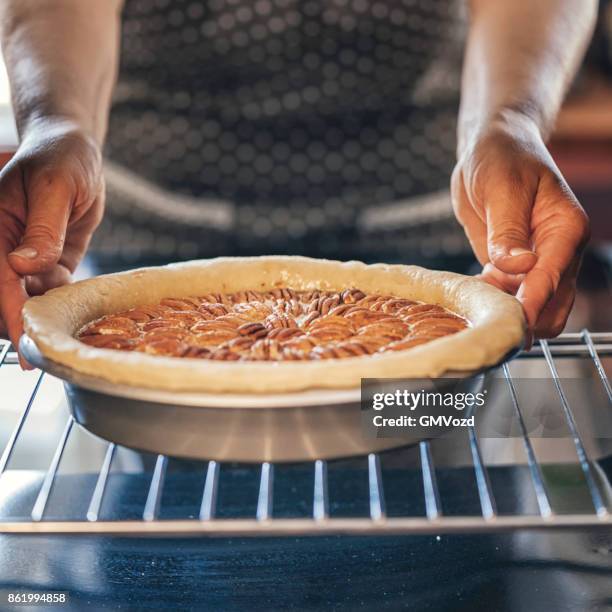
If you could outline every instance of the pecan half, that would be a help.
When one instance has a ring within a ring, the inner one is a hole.
[[[348,289],[343,291],[341,295],[342,302],[345,304],[354,304],[366,297],[366,294],[361,291],[357,289]]]
[[[329,315],[340,316],[344,315],[354,307],[352,304],[341,304],[337,306],[336,306],[329,310]]]
[[[198,333],[192,333],[188,338],[187,336],[186,341],[190,346],[208,347],[221,344],[236,337],[236,332],[233,330],[218,329],[220,330],[214,330]]]
[[[378,336],[393,340],[398,340],[406,336],[410,328],[406,323],[392,319],[367,325],[359,329],[358,335]]]
[[[413,333],[415,332],[433,330],[449,334],[455,333],[466,328],[466,323],[461,319],[449,316],[449,317],[440,318],[422,319],[410,324],[410,328]]]
[[[254,338],[260,338],[264,337],[268,334],[268,330],[263,324],[255,322],[252,322],[241,325],[236,331],[242,336],[250,336]]]
[[[245,355],[249,353],[253,344],[256,340],[256,338],[249,336],[242,336],[237,338],[234,338],[226,342],[223,346],[241,355]]]
[[[234,307],[234,312],[239,314],[239,316],[243,317],[250,321],[260,321],[272,313],[272,308],[261,302],[255,301],[253,302],[236,304]]]
[[[133,336],[137,331],[137,326],[135,321],[129,318],[122,316],[115,316],[101,319],[90,324],[82,330],[80,335],[82,336],[94,334],[105,335],[112,335]]]
[[[182,324],[187,327],[191,326],[198,322],[203,320],[202,316],[199,312],[191,310],[182,310],[165,314],[162,320],[177,322]]]
[[[317,329],[323,327],[337,326],[344,329],[353,330],[354,328],[353,323],[351,320],[344,317],[331,315],[325,315],[313,320],[309,327],[311,329]]]
[[[217,319],[214,321],[224,323],[233,327],[238,328],[243,325],[249,323],[249,321],[247,317],[235,313],[232,313],[215,318]]]
[[[320,299],[319,302],[319,310],[321,314],[325,315],[329,313],[331,309],[339,304],[341,300],[340,295],[334,293],[334,295]]]
[[[237,328],[232,323],[225,321],[221,321],[217,318],[212,320],[206,320],[197,322],[191,327],[190,331],[197,334],[198,333],[223,330],[228,332],[235,336],[237,332]]]
[[[289,339],[303,334],[303,330],[297,327],[291,328],[277,328],[270,330],[267,336],[270,339],[274,339],[280,341],[285,341]]]
[[[312,311],[302,320],[301,325],[302,327],[306,328],[315,320],[321,316],[321,313],[318,311]]]
[[[188,333],[186,330],[177,328],[158,328],[147,332],[146,331],[142,337],[142,341],[148,342],[155,341],[161,339],[182,339],[187,337]]]
[[[152,308],[142,307],[138,307],[129,310],[124,313],[123,312],[123,316],[137,323],[142,323],[148,321],[158,315],[154,312]]]
[[[388,300],[381,305],[381,311],[385,313],[395,314],[396,313],[403,308],[414,305],[416,303],[407,299],[394,298]]]
[[[224,304],[219,303],[203,302],[198,308],[199,313],[207,313],[215,317],[224,315],[229,313],[230,311],[228,306]]]
[[[328,327],[322,327],[308,332],[308,338],[314,340],[317,344],[335,341],[340,341],[345,340],[352,335],[351,329],[332,326]]]
[[[290,350],[294,351],[301,354],[309,353],[316,345],[316,344],[312,339],[305,335],[303,335],[292,339],[284,343],[284,348]]]
[[[141,327],[142,331],[147,332],[152,331],[156,329],[180,329],[188,327],[185,322],[178,320],[169,320],[165,319],[154,319],[145,323]]]
[[[445,313],[449,312],[440,306],[431,304],[413,304],[399,309],[396,314],[403,319],[416,316],[425,317],[438,313]]]
[[[118,335],[88,335],[86,336],[82,336],[78,339],[85,344],[97,348],[103,348],[125,350],[133,350],[135,343],[133,339]]]
[[[279,311],[295,317],[300,316],[303,312],[303,307],[302,303],[294,299],[290,299],[292,300],[278,302],[275,308]]]
[[[180,357],[184,355],[188,348],[181,340],[170,338],[163,338],[149,341],[144,344],[139,346],[137,350],[140,350],[148,354],[156,355]]]
[[[193,310],[200,305],[200,300],[196,298],[190,297],[184,298],[165,298],[160,301],[160,305],[167,306],[174,310]]]
[[[273,313],[265,318],[263,324],[267,329],[286,328],[297,327],[297,324],[294,318],[284,313]]]
[[[345,315],[345,318],[350,321],[356,326],[358,327],[390,319],[392,317],[385,313],[361,309],[351,312]]]
[[[214,350],[209,354],[209,358],[213,360],[224,361],[236,361],[240,359],[240,355],[236,353],[231,351],[230,349],[221,347]]]
[[[208,358],[211,352],[209,348],[203,347],[199,347],[191,345],[187,345],[187,347],[182,357],[197,358],[201,358],[199,359]]]

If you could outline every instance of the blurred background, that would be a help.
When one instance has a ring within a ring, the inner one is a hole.
[[[251,5],[232,1],[142,0],[127,2],[123,20],[121,67],[110,122],[107,146],[108,211],[91,247],[94,269],[103,270],[218,254],[256,254],[267,243],[268,252],[297,253],[405,261],[468,271],[473,262],[467,243],[451,215],[447,186],[455,155],[455,122],[465,23],[463,2],[393,3],[338,0],[329,3],[255,2]],[[612,189],[612,3],[602,1],[599,22],[584,65],[568,97],[551,143],[553,155],[593,220],[593,250],[603,257],[612,235],[612,223],[608,203]],[[0,149],[6,159],[17,143],[5,71],[0,66]]]

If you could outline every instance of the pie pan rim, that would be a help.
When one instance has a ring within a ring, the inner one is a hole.
[[[516,299],[475,278],[412,266],[333,261],[291,256],[265,256],[242,258],[220,258],[187,262],[104,275],[52,290],[27,302],[23,312],[25,331],[45,358],[75,371],[113,383],[171,391],[223,393],[285,393],[310,389],[339,389],[358,388],[362,378],[416,378],[440,376],[449,371],[476,371],[499,362],[506,354],[522,345],[525,337],[525,320],[521,306]],[[227,362],[159,356],[90,347],[78,341],[74,335],[84,324],[105,314],[111,314],[133,306],[156,302],[165,297],[183,297],[213,292],[223,293],[251,289],[279,288],[335,290],[356,287],[366,292],[395,295],[441,305],[468,319],[472,325],[467,329],[407,350],[360,357],[314,361],[282,362]]]

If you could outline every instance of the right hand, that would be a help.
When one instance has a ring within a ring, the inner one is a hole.
[[[102,175],[100,150],[94,139],[68,119],[36,119],[24,132],[17,152],[0,173],[0,335],[9,337],[16,348],[23,330],[21,311],[27,297],[43,293],[51,288],[71,282],[71,275],[85,253],[92,234],[101,220],[104,206],[104,185]]]

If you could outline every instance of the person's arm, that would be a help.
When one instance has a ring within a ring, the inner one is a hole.
[[[564,95],[580,63],[594,27],[597,9],[597,0],[514,0],[510,2],[471,0],[470,5],[470,28],[465,58],[458,132],[458,164],[452,178],[453,204],[477,257],[484,267],[483,278],[513,292],[522,302],[531,328],[537,335],[545,337],[558,334],[563,328],[574,300],[575,286],[582,250],[588,238],[587,217],[561,175],[545,146]]]
[[[1,0],[2,49],[10,81],[14,111],[19,133],[23,134],[31,123],[40,118],[56,117],[73,121],[80,129],[94,137],[98,143],[102,143],[105,133],[111,94],[115,79],[118,53],[119,20],[122,0]]]
[[[111,94],[117,69],[121,0],[0,0],[3,52],[9,78],[20,144],[16,154],[0,174],[0,326],[16,344],[21,333],[21,308],[27,296],[67,282],[86,249],[91,235],[101,219],[104,193],[101,171],[101,148],[105,134]]]

